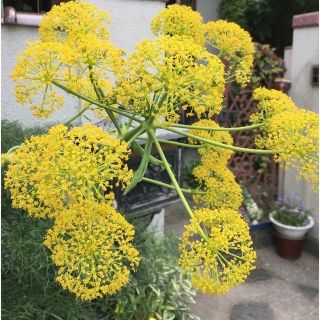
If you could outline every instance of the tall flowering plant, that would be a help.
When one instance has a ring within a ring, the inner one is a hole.
[[[14,207],[25,209],[31,217],[53,219],[56,223],[47,233],[44,243],[52,253],[52,259],[57,267],[57,282],[83,300],[90,300],[117,292],[130,281],[130,275],[139,265],[139,253],[133,246],[134,229],[113,206],[115,185],[126,194],[142,181],[176,190],[190,218],[190,222],[182,236],[180,247],[180,267],[183,272],[190,274],[194,287],[207,294],[221,294],[242,283],[254,268],[255,254],[247,225],[237,210],[243,201],[241,189],[226,164],[234,151],[273,156],[286,167],[297,167],[302,178],[316,184],[318,163],[318,119],[315,113],[298,108],[289,97],[279,91],[257,88],[252,97],[257,101],[258,111],[251,118],[251,123],[244,127],[228,128],[220,127],[212,118],[221,111],[226,83],[235,82],[242,86],[248,84],[253,60],[254,47],[249,34],[234,23],[219,21],[203,24],[201,15],[185,6],[172,5],[160,11],[150,24],[156,38],[139,42],[135,50],[127,56],[110,42],[108,29],[109,15],[90,4],[74,0],[54,7],[43,17],[39,30],[39,40],[29,43],[25,51],[20,55],[12,76],[16,84],[15,92],[18,103],[30,105],[32,113],[39,118],[46,118],[64,105],[63,94],[69,94],[82,100],[82,108],[69,122],[52,127],[47,134],[29,138],[21,145],[10,150],[4,157],[9,163],[4,186],[10,190]],[[183,189],[177,181],[163,149],[164,143],[197,149],[201,157],[200,163],[193,171],[199,185],[198,189]],[[67,129],[70,123],[87,112],[94,112],[97,117],[109,117],[117,132],[106,132],[92,124]],[[234,147],[230,132],[260,128],[256,142],[258,149]],[[171,185],[144,177],[149,162],[165,169],[171,180]],[[188,138],[188,143],[164,140],[157,137],[158,128]],[[140,167],[134,172],[125,164],[132,149],[141,156]],[[189,116],[197,117],[198,121],[191,126],[179,124],[182,109]],[[185,198],[186,192],[191,194],[197,206],[192,209]],[[143,147],[136,142],[143,133],[147,138]],[[158,152],[159,159],[150,154],[154,146]],[[206,47],[214,49],[215,54],[210,53]]]

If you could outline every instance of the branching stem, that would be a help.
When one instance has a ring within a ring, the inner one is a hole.
[[[164,153],[158,140],[155,134],[155,133],[154,129],[149,129],[148,132],[154,143],[157,149],[164,166],[172,182],[174,187],[182,202],[186,210],[190,217],[191,218],[194,216],[192,210],[189,205],[177,181],[174,174],[171,169],[169,164]],[[205,234],[199,224],[199,228],[198,228],[200,236],[208,242],[208,238]]]
[[[230,128],[226,128],[222,127],[218,128],[209,127],[197,126],[190,125],[176,124],[171,125],[171,127],[178,128],[191,129],[196,130],[215,131],[227,131],[231,132],[236,131],[241,131],[255,129],[260,127],[264,125],[264,123],[260,123],[258,124],[257,124],[246,126]]]
[[[191,138],[200,142],[206,143],[212,145],[226,149],[232,150],[238,152],[242,152],[254,154],[272,155],[273,154],[271,150],[254,149],[248,148],[239,147],[231,145],[221,143],[217,141],[212,140],[200,137],[183,131],[177,130],[173,128],[164,128],[167,130],[186,137]]]

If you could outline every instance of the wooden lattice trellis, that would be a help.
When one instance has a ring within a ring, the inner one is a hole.
[[[239,183],[244,187],[246,187],[256,200],[267,206],[276,199],[278,191],[278,167],[271,156],[266,156],[244,153],[235,153],[231,159],[229,164],[231,169],[234,173]],[[250,115],[256,111],[256,106],[252,98],[252,89],[243,89],[238,92],[233,94],[232,90],[227,90],[225,101],[226,106],[220,115],[218,120],[221,125],[227,127],[234,127],[248,125],[249,121]],[[234,145],[242,147],[255,148],[254,139],[258,132],[258,129],[254,130],[233,132]]]

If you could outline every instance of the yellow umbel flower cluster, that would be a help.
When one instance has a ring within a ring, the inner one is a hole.
[[[244,85],[248,83],[250,79],[251,71],[253,64],[254,45],[249,33],[244,30],[238,25],[232,22],[228,22],[223,20],[219,20],[214,22],[208,22],[206,25],[206,42],[214,48],[219,49],[219,56],[223,59],[227,61],[228,67],[228,81],[233,80],[242,85]]]
[[[22,145],[9,155],[10,160],[5,179],[5,187],[9,189],[11,193],[13,207],[25,209],[29,215],[39,218],[50,218],[56,220],[53,228],[48,231],[44,244],[52,251],[52,259],[58,268],[56,280],[66,289],[74,293],[82,300],[90,300],[101,297],[106,294],[113,294],[129,281],[130,270],[135,270],[139,262],[139,254],[132,244],[134,233],[133,227],[127,222],[123,216],[114,209],[112,201],[114,197],[112,190],[114,186],[124,187],[131,181],[132,173],[123,162],[128,159],[129,151],[127,144],[108,134],[100,128],[88,124],[82,127],[75,127],[69,131],[65,125],[58,125],[51,128],[47,134],[39,136],[34,136],[26,140]]]
[[[57,6],[53,6],[51,10],[43,16],[39,29],[40,38],[45,41],[55,41],[68,42],[72,38],[78,40],[82,37],[88,35],[95,35],[96,37],[106,41],[109,39],[109,32],[106,25],[110,22],[110,16],[107,12],[98,8],[92,4],[76,1],[69,1],[71,2],[62,3]]]
[[[197,193],[193,194],[193,200],[197,203],[203,203],[211,209],[221,209],[219,208],[238,210],[243,200],[241,187],[235,180],[233,173],[227,168],[228,161],[233,153],[233,151],[206,144],[204,147],[198,149],[201,159],[200,164],[194,168],[193,173],[201,188],[206,193]],[[194,135],[211,140],[229,145],[233,143],[233,139],[229,132],[225,131],[214,131],[197,129],[193,129],[189,131]],[[218,129],[221,127],[213,120],[201,120],[194,123],[193,126],[204,127]],[[190,144],[195,144],[194,139],[189,139]]]
[[[202,16],[196,11],[194,11],[188,6],[173,4],[159,11],[158,15],[152,20],[151,24],[151,28],[154,34],[158,36],[160,35],[181,36],[185,36],[191,39],[196,43],[200,45],[204,45],[204,28]]]
[[[128,158],[129,151],[126,143],[119,140],[105,132],[100,128],[88,124],[83,127],[75,128],[69,131],[62,125],[52,127],[47,134],[33,137],[27,140],[16,150],[12,156],[5,180],[5,187],[10,189],[13,207],[26,209],[28,214],[39,218],[48,217],[53,218],[58,215],[60,211],[71,203],[79,203],[88,199],[104,202],[112,201],[114,197],[112,190],[114,184],[124,187],[131,181],[132,173],[124,163]]]
[[[73,293],[82,300],[90,300],[102,297],[107,294],[113,294],[116,292],[129,281],[130,270],[135,270],[140,260],[138,251],[132,246],[132,242],[134,234],[133,226],[128,223],[124,217],[108,204],[97,203],[92,201],[87,201],[81,204],[72,204],[69,209],[62,211],[53,228],[48,231],[44,243],[52,252],[52,260],[58,266],[58,270],[56,280],[60,283],[63,288],[68,290]]]
[[[45,118],[49,117],[52,112],[61,108],[65,101],[52,82],[56,81],[66,86],[70,89],[92,98],[96,98],[110,104],[114,99],[111,78],[122,66],[122,59],[123,51],[112,45],[109,41],[109,35],[106,25],[109,20],[109,15],[93,5],[85,3],[71,1],[54,7],[42,20],[39,28],[40,40],[29,43],[27,48],[18,58],[18,62],[12,74],[12,78],[16,83],[15,93],[18,102],[22,104],[30,104],[32,112],[36,117]],[[97,97],[97,87],[100,91]]]
[[[277,90],[260,87],[255,89],[253,93],[253,98],[257,103],[257,112],[253,113],[250,118],[250,122],[254,124],[261,123],[274,116],[276,116],[280,113],[285,111],[294,112],[298,110],[297,107],[289,96]]]
[[[146,117],[156,117],[158,121],[165,120],[171,122],[178,122],[180,109],[191,108],[190,114],[200,116],[204,114],[211,116],[220,112],[224,88],[224,67],[220,59],[211,54],[188,38],[180,36],[162,36],[154,40],[145,40],[138,44],[136,49],[127,59],[118,80],[117,91],[118,102],[124,105],[128,110],[136,112]]]
[[[203,157],[209,157],[213,162],[226,164],[229,159],[233,153],[233,150],[225,149],[206,144],[203,147],[198,149],[199,154]],[[199,137],[230,145],[234,144],[233,143],[233,139],[229,132],[225,131],[204,130],[194,128],[196,129],[189,129],[190,133]],[[222,128],[213,120],[203,119],[192,124],[192,126],[197,127],[203,127],[217,129]],[[189,137],[189,143],[194,144],[198,144],[195,140]]]
[[[318,189],[319,155],[319,118],[316,113],[302,109],[299,109],[287,95],[276,90],[269,90],[265,88],[260,88],[255,90],[254,97],[258,102],[258,113],[251,117],[252,122],[265,121],[261,134],[256,139],[256,145],[261,148],[266,148],[273,151],[275,160],[279,162],[283,162],[283,168],[297,168],[299,177],[309,182],[314,189]]]
[[[63,97],[53,85],[53,81],[58,79],[62,68],[61,64],[59,63],[63,58],[61,44],[49,42],[45,43],[40,41],[36,41],[28,44],[28,46],[24,52],[17,57],[18,61],[12,74],[12,79],[16,82],[15,89],[14,89],[17,102],[23,105],[28,104],[31,106],[31,110],[34,116],[41,118],[46,118],[54,111],[60,109],[63,105],[64,101]]]
[[[206,193],[197,193],[193,194],[193,200],[197,203],[201,203],[210,208],[211,209],[229,209],[238,210],[243,200],[241,187],[235,180],[234,175],[225,165],[211,162],[208,157],[204,162],[202,158],[200,165],[194,168],[193,173],[199,183],[202,189]]]
[[[256,254],[253,249],[248,226],[237,211],[223,209],[217,210],[201,209],[195,211],[194,215],[182,236],[182,241],[180,247],[181,253],[179,263],[183,271],[192,275],[192,283],[194,287],[208,294],[222,294],[228,292],[230,288],[237,286],[243,283],[249,274],[255,267]],[[207,239],[199,238],[199,224],[206,234]]]

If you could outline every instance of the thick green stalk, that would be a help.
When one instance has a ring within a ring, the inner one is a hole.
[[[92,84],[97,97],[98,98],[100,103],[102,103],[105,96],[102,90],[98,87],[97,86],[95,81],[93,77],[92,68],[93,67],[89,66],[90,74],[90,80]],[[122,130],[117,120],[112,112],[112,111],[105,109],[109,117],[118,131],[121,136],[122,134]]]
[[[215,131],[227,131],[231,132],[236,131],[241,131],[255,129],[260,127],[264,125],[264,123],[261,123],[257,124],[246,126],[230,128],[222,128],[224,127],[216,128],[199,126],[185,125],[179,124],[175,124],[171,125],[172,127],[177,128],[194,129],[198,130]]]
[[[194,139],[198,141],[212,145],[226,149],[233,150],[233,151],[249,153],[256,154],[271,155],[273,154],[271,150],[267,150],[255,149],[239,147],[231,145],[225,144],[212,140],[207,139],[188,133],[171,128],[162,128],[167,130],[186,137]]]
[[[157,149],[164,166],[172,182],[174,187],[182,202],[187,212],[191,218],[194,216],[192,210],[189,205],[177,181],[173,172],[172,171],[170,166],[163,151],[159,142],[155,134],[155,133],[154,129],[149,129],[148,132],[154,143]],[[207,236],[205,234],[199,224],[199,233],[203,239],[208,240]]]
[[[172,190],[176,190],[176,188],[172,185],[159,181],[144,177],[143,176],[142,181],[143,181],[156,185],[164,187]],[[189,189],[187,189],[181,188],[181,191],[185,193],[194,194],[205,194],[206,192]]]
[[[203,147],[203,145],[195,145],[183,143],[175,141],[162,139],[158,139],[159,142],[161,143],[175,145],[183,147],[192,148],[198,149],[199,148]],[[139,138],[139,140],[148,140],[145,138]]]
[[[138,126],[130,130],[128,130],[122,135],[121,139],[125,141],[129,141],[133,135],[134,136],[138,131],[140,131],[142,127],[141,125]]]
[[[134,133],[129,139],[127,142],[129,146],[143,133],[145,132],[145,129],[142,127]]]

